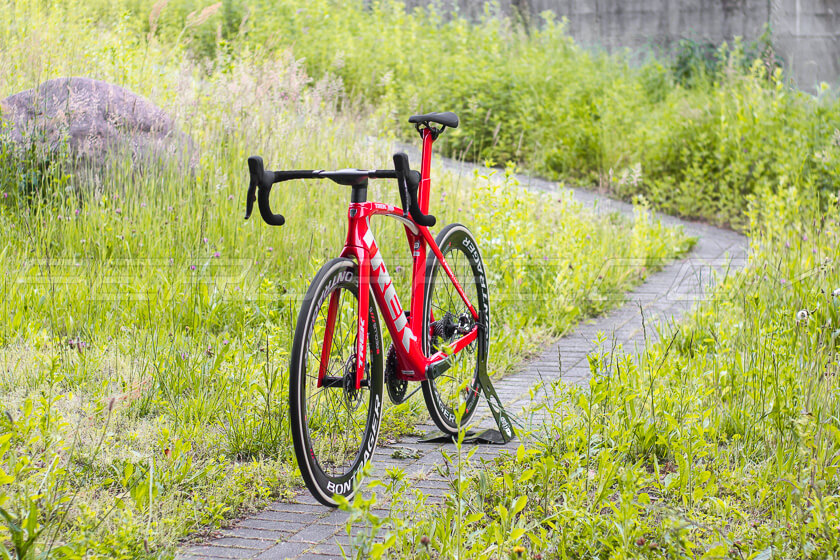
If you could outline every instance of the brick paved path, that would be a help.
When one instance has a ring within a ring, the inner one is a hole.
[[[551,345],[535,358],[525,363],[520,371],[494,383],[497,391],[508,410],[519,414],[532,403],[528,390],[540,383],[562,378],[566,383],[581,383],[587,380],[589,372],[586,356],[593,348],[598,333],[602,332],[630,351],[643,348],[642,312],[650,337],[655,321],[677,321],[708,289],[713,273],[739,269],[746,262],[747,238],[730,231],[659,215],[667,225],[683,225],[687,234],[698,237],[697,245],[686,258],[665,264],[661,271],[650,275],[644,283],[626,295],[626,303],[605,315],[578,325],[571,333]],[[180,556],[183,560],[237,558],[268,560],[341,558],[340,544],[349,552],[349,540],[345,529],[346,513],[321,506],[305,490],[296,496],[295,503],[275,502],[262,512],[236,522],[231,528],[221,531],[218,537],[183,551]],[[399,447],[416,450],[418,457],[411,459],[392,459],[393,448],[380,445],[374,458],[374,475],[382,475],[388,467],[398,467],[414,478],[413,487],[422,489],[431,502],[446,495],[447,483],[434,468],[441,460],[440,448],[455,448],[450,444],[419,444],[414,437],[398,443]],[[617,211],[632,215],[632,206],[583,190],[574,190],[575,198],[603,212]],[[475,166],[441,158],[438,162],[470,182]],[[555,183],[520,175],[519,180],[527,188],[551,192],[559,191]],[[519,442],[515,440],[505,446],[481,446],[473,457],[490,459],[505,449],[515,449]],[[485,402],[477,414],[481,426],[494,427]],[[419,161],[418,154],[403,146],[414,161]],[[418,427],[423,432],[433,430],[435,426],[426,425]]]

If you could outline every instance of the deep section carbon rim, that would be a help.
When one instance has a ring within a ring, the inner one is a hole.
[[[382,350],[378,319],[371,304],[369,315],[369,332],[366,354],[365,376],[359,389],[355,387],[356,352],[360,350],[357,336],[358,284],[352,262],[338,260],[329,262],[314,280],[302,307],[292,353],[292,368],[290,397],[295,448],[302,475],[316,498],[328,505],[335,505],[333,494],[351,495],[355,489],[355,475],[364,462],[372,455],[379,429],[382,398]],[[323,353],[329,310],[332,301],[336,307],[334,330],[328,356]],[[320,388],[317,381],[323,360],[324,375]]]
[[[448,344],[459,338],[476,324],[480,324],[479,335],[473,343],[451,358],[451,367],[435,379],[423,382],[424,396],[432,418],[442,431],[453,433],[470,420],[477,407],[480,389],[477,377],[479,364],[486,365],[488,347],[489,309],[483,264],[474,240],[465,227],[457,224],[452,224],[439,233],[437,241],[443,255],[468,298],[479,313],[479,321],[475,320],[437,259],[431,254],[426,271],[427,286],[424,304],[424,347],[429,355],[446,348]],[[466,403],[465,411],[459,424],[456,413],[461,401]]]

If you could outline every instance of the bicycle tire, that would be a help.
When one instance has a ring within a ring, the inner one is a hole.
[[[442,432],[453,435],[470,421],[477,407],[480,393],[478,375],[480,367],[486,368],[489,351],[490,319],[489,299],[484,264],[476,242],[470,231],[462,224],[454,223],[445,227],[436,237],[436,242],[451,269],[478,313],[479,332],[475,341],[453,357],[453,366],[436,379],[421,382],[423,394],[431,418]],[[473,320],[472,316],[443,269],[434,253],[430,252],[426,261],[424,302],[423,311],[423,348],[426,355],[431,355],[456,336],[438,332],[442,330],[441,322],[446,323],[446,313],[451,314],[452,318]],[[466,404],[459,423],[456,413],[462,396]],[[462,394],[458,389],[464,381],[468,384]]]
[[[291,354],[289,399],[291,431],[297,462],[306,486],[317,500],[327,506],[336,506],[335,493],[350,498],[357,490],[357,476],[363,465],[372,457],[378,437],[381,420],[383,381],[383,353],[380,326],[372,295],[369,301],[368,337],[365,380],[361,389],[355,390],[355,359],[357,348],[358,276],[355,261],[339,257],[326,263],[315,276],[304,298],[299,314]],[[330,301],[337,292],[337,309],[334,333],[325,373],[341,385],[316,387],[321,362],[325,328]]]

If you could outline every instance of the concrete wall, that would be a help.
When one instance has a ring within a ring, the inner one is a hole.
[[[821,81],[834,85],[840,84],[840,0],[772,0],[772,24],[774,45],[792,69],[798,84],[802,89],[814,90]]]
[[[498,4],[504,13],[524,12],[534,19],[544,10],[549,10],[561,17],[567,17],[569,34],[583,45],[612,51],[624,47],[641,51],[651,46],[668,48],[683,38],[719,44],[739,36],[748,41],[757,40],[769,22],[772,29],[773,44],[799,86],[812,91],[821,80],[834,85],[840,83],[840,0],[499,0]],[[484,11],[483,0],[404,0],[409,8],[434,3],[446,10],[456,8],[464,15],[475,18]]]

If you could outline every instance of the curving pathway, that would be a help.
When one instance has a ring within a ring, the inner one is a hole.
[[[584,384],[590,376],[586,354],[593,350],[598,333],[604,333],[628,350],[642,350],[645,334],[656,337],[655,323],[676,321],[699,299],[707,293],[716,274],[739,270],[746,262],[748,242],[746,237],[728,230],[658,214],[664,224],[683,227],[686,233],[699,239],[692,251],[682,259],[665,263],[659,272],[649,275],[645,282],[625,295],[625,303],[604,315],[581,324],[560,340],[550,344],[541,354],[523,364],[522,369],[494,383],[500,397],[510,412],[520,414],[533,404],[530,390],[540,383],[562,378],[567,383]],[[349,539],[345,527],[347,513],[322,506],[304,491],[296,496],[295,503],[275,502],[265,510],[239,521],[210,540],[182,551],[178,557],[183,560],[252,559],[269,560],[342,558],[341,546],[350,556]],[[430,501],[439,500],[447,493],[448,483],[437,471],[436,465],[442,463],[440,448],[454,448],[453,444],[418,444],[411,438],[396,444],[410,459],[393,458],[395,447],[380,445],[373,460],[375,475],[382,475],[388,468],[399,467],[414,481],[412,486],[423,490]],[[576,199],[600,212],[618,212],[632,216],[633,206],[583,189],[571,189]],[[470,181],[477,166],[437,157],[436,162],[457,175],[458,180]],[[525,188],[553,193],[568,189],[552,182],[519,174],[518,179]],[[491,459],[505,449],[514,449],[520,444],[515,440],[505,446],[481,446],[473,457]],[[485,402],[476,415],[481,426],[493,428],[493,421]],[[398,146],[409,153],[413,161],[419,161],[418,151],[406,146]],[[433,425],[422,425],[417,428],[424,432],[434,430]]]

